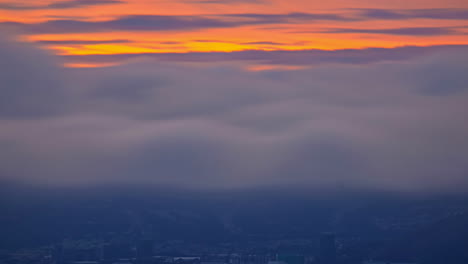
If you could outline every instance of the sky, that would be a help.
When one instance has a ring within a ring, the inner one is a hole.
[[[468,74],[468,2],[452,0],[439,1],[419,0],[394,1],[334,0],[327,1],[277,0],[108,0],[10,1],[0,0],[0,180],[54,186],[108,184],[174,186],[202,189],[231,189],[279,186],[283,188],[303,187],[324,190],[337,189],[409,192],[466,192],[468,185]]]
[[[468,22],[468,2],[461,0],[338,0],[322,1],[288,0],[51,0],[0,0],[0,25],[9,30],[20,32],[24,39],[39,43],[57,54],[66,56],[68,66],[89,67],[119,64],[138,55],[157,53],[222,52],[254,50],[268,51],[287,50],[306,50],[315,49],[326,50],[376,48],[390,48],[410,46],[467,45]],[[250,64],[252,69],[262,69],[273,65]],[[88,55],[102,55],[99,60]],[[281,65],[293,67],[298,65]]]

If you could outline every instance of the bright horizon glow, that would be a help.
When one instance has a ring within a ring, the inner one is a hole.
[[[38,1],[24,0],[20,1],[0,0],[0,26],[8,28],[19,24],[23,39],[33,42],[42,42],[46,48],[59,55],[108,55],[154,53],[227,52],[251,50],[275,51],[280,50],[305,50],[316,49],[327,50],[377,48],[392,48],[406,46],[468,45],[468,2],[464,1],[421,0],[405,1],[373,1],[355,0],[318,2],[301,0],[230,1],[226,0],[215,3],[203,3],[199,1],[182,0],[166,1],[137,0],[127,1],[113,1],[108,3],[89,1],[75,4],[66,8],[59,6],[68,1]],[[137,20],[143,16],[159,16],[152,26],[144,20]],[[362,15],[364,9],[379,9],[366,17]],[[407,15],[406,17],[388,15],[387,11]],[[129,16],[136,16],[135,20],[115,21]],[[408,11],[417,13],[408,15]],[[75,62],[66,65],[77,65]]]

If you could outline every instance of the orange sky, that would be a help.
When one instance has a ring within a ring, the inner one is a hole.
[[[370,47],[380,47],[389,48],[408,45],[424,46],[454,44],[468,44],[468,0],[333,0],[323,1],[301,0],[265,0],[261,1],[235,0],[214,1],[198,0],[60,0],[53,1],[33,0],[0,0],[0,25],[10,30],[12,23],[21,23],[12,27],[14,32],[20,32],[26,40],[41,42],[48,48],[61,55],[117,54],[126,53],[143,53],[233,51],[256,49],[266,50],[339,49],[354,49]],[[155,20],[151,25],[139,19],[143,16],[164,16],[163,21]],[[337,18],[298,17],[297,12],[321,16],[336,16]],[[118,20],[130,15],[137,17],[137,21],[123,22]],[[84,21],[89,23],[84,27],[64,24]],[[379,9],[373,12],[378,15],[363,15],[364,9]],[[262,15],[285,15],[286,17],[262,17]],[[238,16],[243,14],[256,14],[250,17]],[[71,20],[57,23],[53,20]],[[69,1],[71,6],[63,7]],[[393,12],[391,17],[386,11]],[[198,21],[205,18],[210,21]]]

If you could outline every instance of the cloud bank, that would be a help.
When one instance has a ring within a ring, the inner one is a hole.
[[[57,59],[29,46],[2,40],[0,46],[0,68],[0,175],[5,180],[53,185],[135,184],[170,185],[193,188],[245,188],[270,186],[293,187],[301,186],[316,189],[346,189],[410,191],[466,190],[468,182],[468,124],[466,120],[468,101],[468,53],[463,49],[436,52],[406,61],[355,65],[327,64],[304,70],[250,72],[234,67],[189,66],[172,63],[141,62],[114,67],[94,69],[64,69],[58,66]]]

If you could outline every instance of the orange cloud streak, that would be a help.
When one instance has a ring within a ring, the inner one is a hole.
[[[424,46],[450,44],[468,44],[468,18],[452,19],[378,19],[369,20],[340,21],[336,20],[301,20],[288,23],[276,22],[253,25],[242,25],[230,27],[164,31],[116,31],[81,33],[72,32],[52,34],[29,32],[23,37],[29,41],[60,40],[69,40],[96,41],[96,43],[75,43],[47,44],[46,47],[61,55],[119,54],[126,53],[205,52],[224,52],[257,49],[263,50],[340,49],[354,49],[370,47],[390,48],[408,45]],[[284,14],[295,12],[338,14],[349,12],[348,8],[411,9],[436,8],[456,8],[460,10],[468,10],[468,2],[459,0],[394,0],[390,1],[348,0],[311,1],[305,0],[274,0],[257,3],[240,2],[236,4],[201,4],[184,0],[134,0],[127,3],[86,6],[69,9],[13,10],[0,10],[1,21],[28,23],[35,23],[58,19],[105,21],[128,15],[180,15],[200,16],[250,13],[265,14]],[[362,32],[346,33],[323,33],[327,30],[342,29],[378,30],[427,27],[457,29],[457,34],[375,34]],[[126,39],[127,43],[108,43],[113,39]],[[12,2],[0,0],[0,4]],[[27,1],[23,4],[31,3]]]

